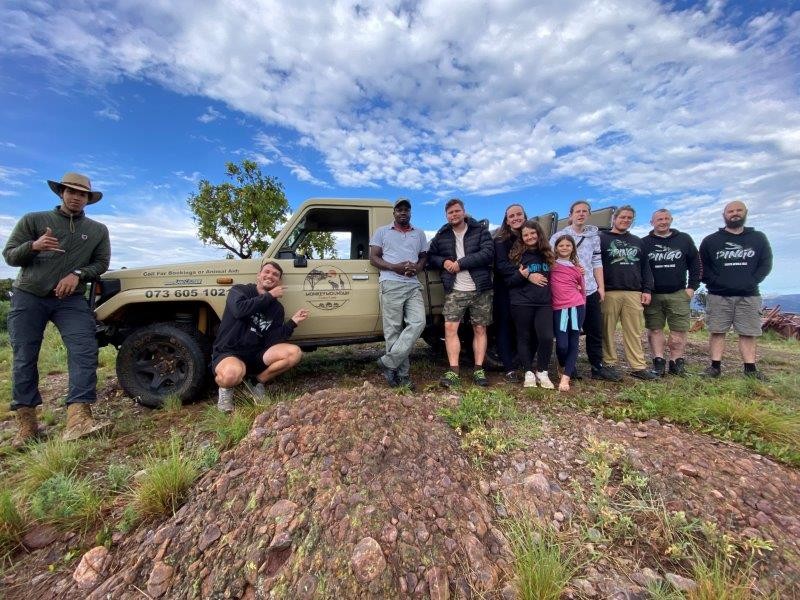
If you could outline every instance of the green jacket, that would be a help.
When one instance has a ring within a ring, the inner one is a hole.
[[[54,210],[29,213],[23,216],[12,232],[3,251],[3,255],[8,265],[21,268],[12,287],[43,297],[51,293],[62,278],[78,268],[82,271],[79,284],[74,293],[85,294],[85,282],[97,278],[108,269],[111,251],[108,230],[106,226],[85,216],[83,212],[76,216],[64,215],[58,205]],[[49,226],[64,252],[52,251],[36,251],[32,249],[32,243],[43,234]]]

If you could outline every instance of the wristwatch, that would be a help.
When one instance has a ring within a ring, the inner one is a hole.
[[[72,274],[76,275],[79,279],[79,281],[81,280],[82,276],[82,270],[80,269],[76,269],[72,271]]]

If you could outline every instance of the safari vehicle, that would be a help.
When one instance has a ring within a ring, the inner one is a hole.
[[[159,407],[167,395],[175,395],[185,401],[197,397],[210,376],[210,350],[224,310],[227,294],[232,285],[254,282],[262,260],[275,260],[283,269],[283,284],[288,287],[281,301],[288,315],[303,307],[310,310],[309,318],[293,333],[292,341],[309,351],[321,346],[342,345],[383,340],[378,291],[378,270],[369,263],[369,239],[375,229],[394,220],[392,204],[385,200],[309,199],[296,211],[262,257],[256,259],[224,260],[109,271],[91,288],[90,299],[98,324],[99,345],[112,344],[118,348],[116,369],[120,384],[127,394],[146,406]],[[420,274],[427,317],[423,339],[433,346],[441,345],[443,328],[442,307],[445,294],[437,271],[425,271]],[[309,256],[305,250],[308,241],[315,233],[331,233],[337,241],[337,251],[328,256]],[[555,231],[558,215],[550,213],[541,217],[545,231]]]

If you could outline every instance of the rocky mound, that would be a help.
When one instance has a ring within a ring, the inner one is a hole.
[[[326,390],[309,394],[259,416],[248,436],[199,481],[187,503],[171,518],[154,530],[141,532],[106,554],[85,558],[79,570],[87,576],[61,580],[40,597],[141,599],[143,590],[152,598],[263,598],[271,595],[295,598],[331,597],[347,598],[415,596],[444,599],[454,595],[470,596],[470,590],[489,592],[502,589],[508,550],[502,534],[492,526],[493,511],[461,453],[452,431],[416,398],[397,396],[367,384],[352,390]]]

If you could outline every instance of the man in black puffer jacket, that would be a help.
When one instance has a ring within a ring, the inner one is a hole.
[[[491,273],[494,253],[493,241],[488,229],[471,217],[466,216],[463,201],[455,198],[446,202],[445,211],[448,222],[437,233],[430,244],[428,255],[428,268],[440,269],[445,293],[443,313],[445,320],[445,343],[450,367],[439,381],[442,386],[451,387],[460,383],[459,368],[460,341],[458,337],[458,329],[466,311],[470,309],[470,320],[474,331],[473,348],[475,363],[473,379],[476,384],[486,387],[488,383],[483,366],[487,345],[487,328],[492,322],[492,308],[493,290]]]

